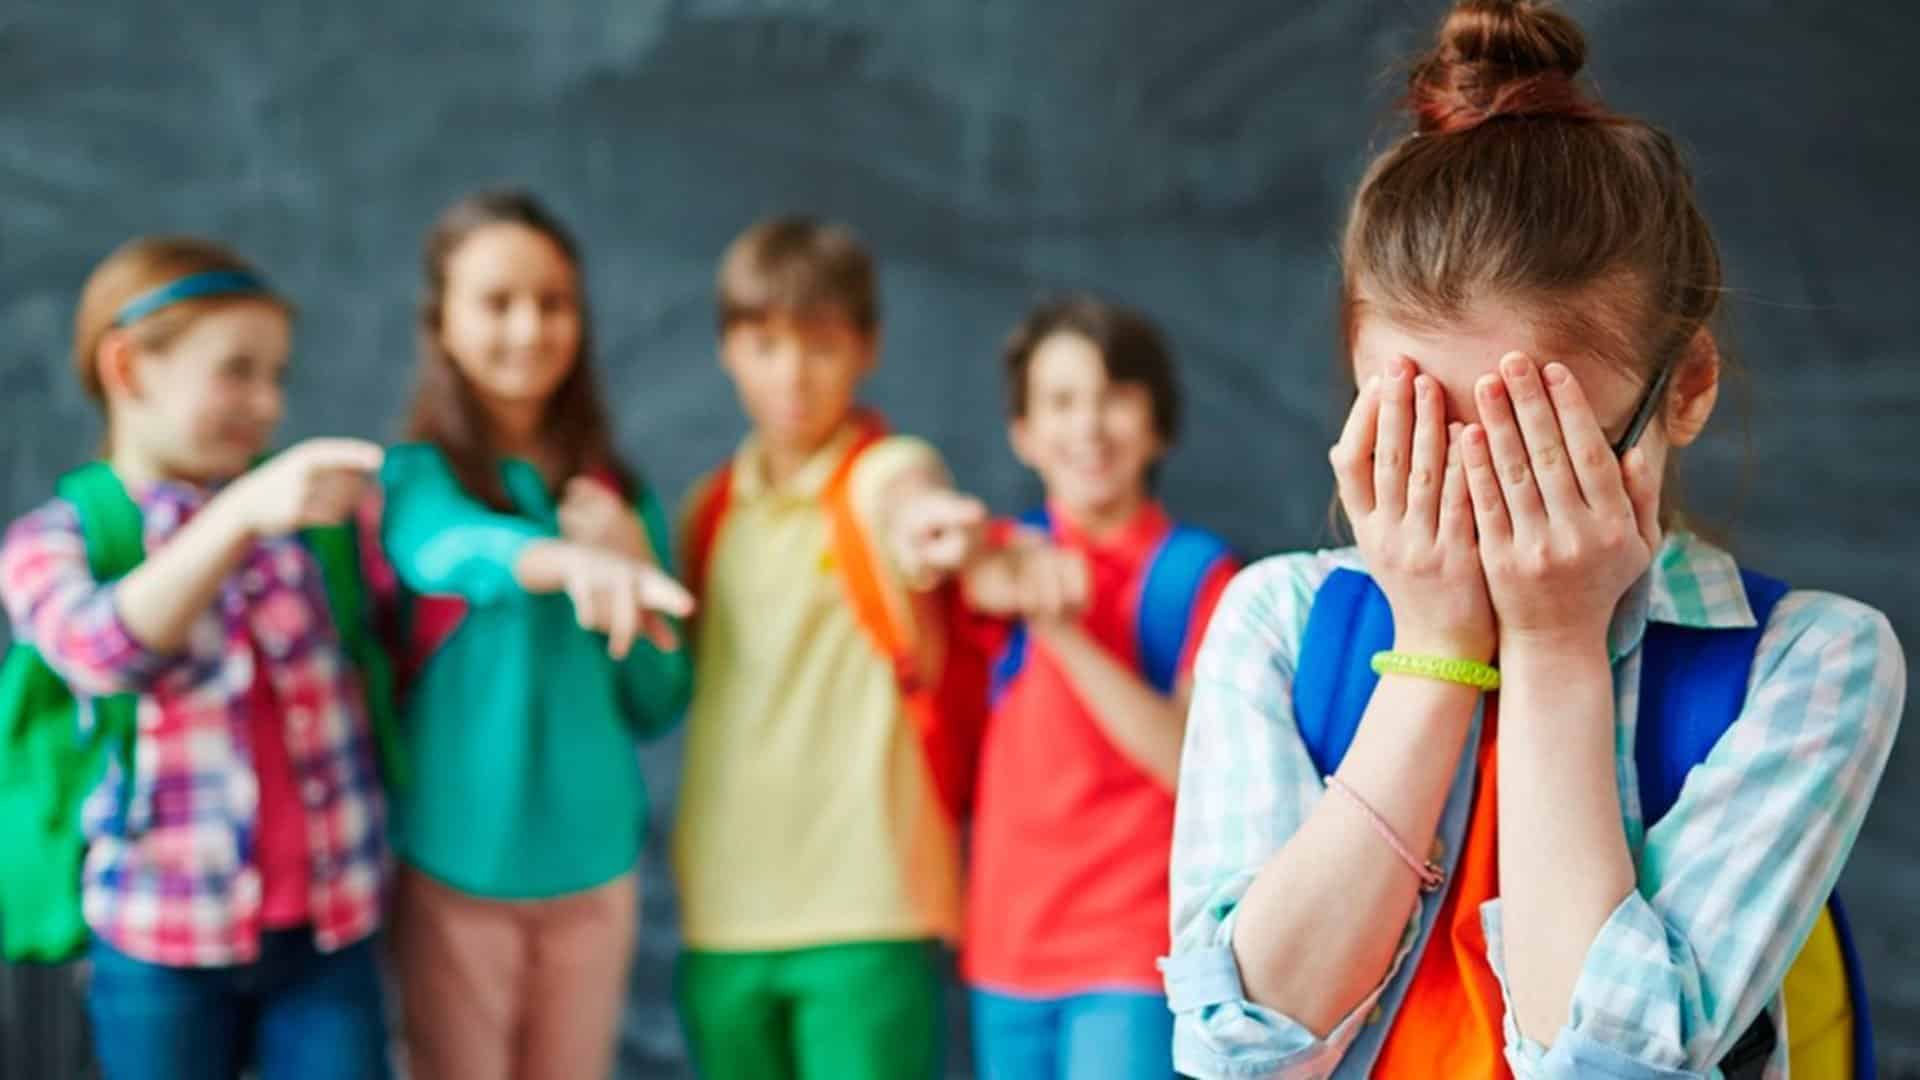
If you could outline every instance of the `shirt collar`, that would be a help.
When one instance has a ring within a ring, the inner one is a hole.
[[[772,495],[779,495],[790,499],[809,500],[821,497],[836,468],[859,434],[859,423],[850,418],[818,449],[809,456],[798,471],[776,490],[768,481],[767,456],[763,440],[756,434],[749,434],[735,453],[732,472],[732,497],[739,500],[752,500]]]
[[[1128,520],[1116,530],[1103,536],[1095,536],[1083,528],[1055,502],[1048,501],[1048,514],[1055,536],[1063,545],[1130,561],[1144,561],[1163,540],[1172,527],[1172,520],[1160,503],[1150,498],[1142,503]]]
[[[1757,623],[1735,560],[1731,555],[1683,529],[1666,534],[1647,572],[1629,589],[1615,613],[1609,634],[1610,652],[1615,660],[1636,648],[1650,622],[1702,629],[1753,628]]]

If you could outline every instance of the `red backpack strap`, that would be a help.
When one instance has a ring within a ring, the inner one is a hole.
[[[688,522],[683,562],[689,587],[697,594],[704,589],[712,552],[722,524],[731,504],[733,484],[733,462],[729,460],[721,465],[711,476],[697,498]]]
[[[632,496],[618,471],[606,464],[599,464],[584,470],[582,474],[586,479],[599,483],[624,500],[630,500]]]

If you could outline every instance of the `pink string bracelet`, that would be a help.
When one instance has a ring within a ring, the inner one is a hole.
[[[1433,893],[1444,883],[1445,877],[1443,869],[1432,861],[1417,859],[1406,847],[1392,829],[1359,794],[1337,776],[1330,775],[1325,779],[1329,789],[1340,792],[1364,813],[1373,828],[1393,850],[1414,872],[1419,879],[1422,893]]]

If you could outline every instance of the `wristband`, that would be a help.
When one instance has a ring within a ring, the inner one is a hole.
[[[1419,677],[1461,685],[1484,691],[1498,690],[1501,681],[1498,669],[1489,664],[1472,661],[1388,651],[1381,651],[1373,655],[1371,662],[1372,671],[1379,675],[1395,674]]]

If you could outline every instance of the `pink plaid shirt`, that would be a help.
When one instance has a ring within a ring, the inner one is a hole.
[[[177,655],[159,656],[133,639],[118,614],[111,586],[91,578],[76,511],[57,498],[16,521],[0,546],[0,589],[16,638],[31,642],[80,698],[82,723],[90,723],[92,696],[137,693],[138,737],[131,785],[116,758],[86,804],[82,818],[90,844],[84,871],[84,906],[87,925],[116,949],[148,962],[185,967],[236,965],[256,958],[261,930],[262,881],[252,845],[260,795],[251,756],[250,691],[261,673],[284,711],[285,737],[310,843],[309,910],[318,947],[329,952],[361,940],[377,928],[387,863],[384,808],[359,678],[339,647],[317,563],[296,538],[256,542],[191,629],[186,647]],[[164,483],[137,494],[148,551],[157,550],[205,501],[202,492]]]

